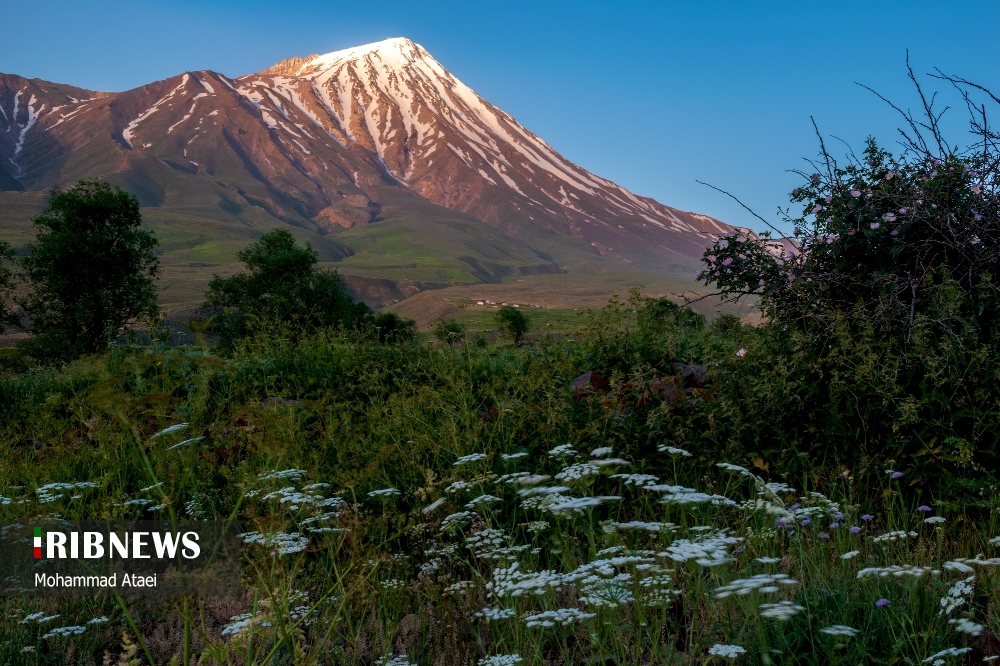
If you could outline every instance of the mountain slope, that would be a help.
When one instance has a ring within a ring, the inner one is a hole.
[[[288,59],[262,72],[234,79],[212,71],[190,72],[121,93],[104,93],[0,74],[0,192],[0,202],[16,204],[0,212],[0,235],[22,241],[27,235],[25,212],[42,205],[36,191],[69,185],[81,178],[104,178],[137,194],[146,218],[160,236],[166,265],[194,269],[231,264],[237,249],[269,227],[286,226],[339,266],[363,295],[367,284],[396,298],[407,291],[462,282],[494,282],[537,273],[687,272],[710,240],[731,228],[708,217],[679,211],[634,194],[569,162],[504,112],[484,101],[411,40],[395,39],[325,55]]]

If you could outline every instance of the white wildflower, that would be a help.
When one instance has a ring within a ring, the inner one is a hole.
[[[558,446],[548,452],[550,457],[557,458],[572,457],[578,455],[577,451],[569,444],[564,444],[559,446]]]
[[[551,627],[557,624],[562,625],[566,625],[571,624],[595,617],[595,613],[584,613],[575,608],[560,608],[562,609],[539,612],[531,614],[524,618],[528,627]]]
[[[748,653],[746,649],[738,645],[716,644],[708,649],[708,654],[733,660],[738,659],[740,655]]]
[[[306,470],[296,469],[285,469],[287,470],[274,471],[258,474],[258,481],[277,480],[288,480],[296,482],[300,480],[306,474]]]
[[[957,560],[945,562],[942,566],[943,569],[949,571],[955,571],[961,573],[973,573],[975,570],[963,561]]]
[[[297,533],[287,533],[279,532],[265,535],[259,532],[240,533],[239,537],[246,543],[263,545],[271,548],[273,554],[282,555],[291,554],[303,551],[308,547],[309,541],[307,537]]]
[[[519,452],[512,454],[501,454],[501,458],[506,461],[521,458],[530,455],[526,452]]]
[[[525,572],[520,570],[519,563],[515,561],[508,568],[500,568],[493,570],[493,580],[486,583],[485,588],[490,595],[497,598],[509,596],[522,596],[530,594],[539,595],[544,594],[548,589],[559,587],[563,581],[563,577],[554,571],[544,570],[537,572]]]
[[[844,560],[848,560],[853,558],[860,554],[860,550],[855,550],[847,552],[841,555],[840,558]]]
[[[398,489],[390,487],[369,492],[367,495],[369,497],[388,497],[402,494]]]
[[[475,617],[482,617],[490,621],[497,621],[514,617],[516,614],[514,610],[510,609],[484,607],[481,611],[475,613]]]
[[[717,463],[715,466],[728,471],[740,473],[741,475],[748,476],[754,476],[749,470],[744,467],[729,463],[723,462],[721,463]]]
[[[470,509],[474,508],[480,504],[489,504],[495,502],[500,501],[500,498],[488,494],[484,494],[471,500],[471,501],[466,504],[466,508]]]
[[[66,626],[52,629],[41,637],[44,639],[54,637],[62,637],[72,635],[78,635],[84,633],[87,627],[81,626]]]
[[[858,572],[856,577],[859,579],[865,578],[869,576],[883,578],[891,576],[897,577],[910,576],[915,578],[919,578],[927,574],[932,574],[936,575],[938,572],[930,567],[913,565],[893,565],[884,567],[871,567],[863,569]]]
[[[829,635],[843,637],[853,637],[861,632],[857,629],[843,625],[833,625],[820,629],[820,632]]]
[[[693,540],[684,539],[676,540],[659,555],[677,562],[685,562],[692,560],[702,566],[716,566],[731,561],[728,555],[727,547],[740,542],[742,539],[721,533],[703,535]]]
[[[658,482],[658,477],[653,475],[643,474],[614,474],[609,478],[615,478],[622,479],[625,485],[634,485],[644,487],[654,485]]]
[[[910,537],[916,538],[918,535],[915,531],[908,532],[901,530],[896,531],[890,531],[873,538],[873,543],[878,543],[887,541],[894,542],[898,540],[904,540]]]
[[[551,478],[549,475],[539,475],[530,475],[522,476],[515,481],[520,485],[525,486],[534,486],[544,482]]]
[[[928,524],[937,524],[946,522],[946,518],[939,516],[934,516],[924,519],[924,522]]]
[[[771,604],[763,604],[759,607],[762,609],[760,616],[781,621],[786,621],[790,619],[800,612],[805,611],[804,607],[789,601],[781,601]]]
[[[558,515],[566,515],[570,513],[582,513],[587,509],[593,508],[612,501],[620,501],[622,498],[618,496],[597,496],[591,497],[568,498],[563,501],[543,507],[548,511]]]
[[[955,630],[962,633],[968,634],[972,636],[980,636],[984,630],[984,626],[965,618],[954,620],[949,620],[949,624],[952,624]]]
[[[754,560],[762,564],[774,564],[780,562],[782,558],[774,557],[759,557]]]
[[[480,453],[473,453],[459,458],[455,461],[454,466],[459,466],[468,463],[478,462],[487,458],[486,454]]]
[[[665,452],[675,456],[679,455],[683,457],[690,457],[693,455],[691,453],[683,449],[663,444],[659,444],[656,449],[660,452]]]
[[[464,511],[451,514],[443,519],[440,526],[440,531],[448,533],[456,533],[462,529],[479,516],[475,511]]]
[[[744,579],[737,579],[726,585],[715,588],[714,593],[716,599],[724,598],[733,595],[743,596],[755,591],[759,591],[768,593],[779,591],[779,585],[796,585],[797,581],[782,573],[776,574],[760,574]]]
[[[970,647],[960,648],[951,647],[934,654],[923,660],[923,663],[930,663],[944,657],[951,657],[960,656],[972,650]]]
[[[954,584],[940,601],[943,615],[949,615],[956,609],[965,604],[972,595],[975,576],[971,576]]]
[[[581,590],[584,594],[579,600],[593,607],[608,607],[612,608],[635,600],[628,583],[632,576],[626,574],[629,577],[622,581],[617,578],[607,579],[592,577],[582,583]]]
[[[520,655],[514,654],[505,654],[501,655],[494,655],[482,658],[477,662],[478,666],[513,666],[523,661],[523,659]]]
[[[653,522],[635,521],[623,522],[609,521],[602,524],[602,529],[606,534],[610,534],[618,530],[638,530],[658,533],[665,530],[672,531],[678,529],[675,524],[667,522]]]
[[[600,470],[597,466],[591,463],[579,463],[570,465],[555,475],[556,480],[567,482],[581,479],[585,477],[599,474]]]
[[[621,458],[611,458],[607,459],[603,459],[595,460],[591,463],[599,467],[612,466],[632,466],[631,462]]]
[[[591,451],[590,456],[596,458],[604,457],[613,453],[613,447],[600,447]]]
[[[502,475],[496,479],[496,484],[509,483],[517,483],[521,479],[532,475],[528,472],[516,472]]]

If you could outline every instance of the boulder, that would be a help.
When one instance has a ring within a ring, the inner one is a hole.
[[[606,392],[609,388],[608,380],[597,372],[589,371],[573,379],[571,387],[574,392],[574,400],[581,400],[585,395],[598,392]]]
[[[677,372],[678,377],[680,377],[686,388],[700,388],[704,387],[707,381],[707,370],[704,365],[675,363],[674,366]]]

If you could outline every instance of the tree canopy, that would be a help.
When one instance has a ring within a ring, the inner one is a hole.
[[[298,330],[311,330],[325,326],[349,325],[359,322],[372,312],[364,303],[356,302],[345,292],[342,280],[336,272],[318,268],[317,252],[308,245],[300,246],[288,231],[279,229],[268,232],[238,253],[238,259],[246,265],[247,272],[227,277],[216,276],[211,280],[204,305],[214,311],[213,318],[221,327],[223,346],[229,345],[251,332],[254,327],[279,324]]]
[[[103,349],[131,322],[159,316],[155,280],[158,275],[157,240],[151,232],[143,228],[138,199],[119,188],[98,181],[82,181],[66,191],[53,190],[47,209],[33,221],[38,230],[35,242],[19,263],[27,283],[27,291],[16,301],[24,311],[18,325],[34,334],[28,344],[29,350],[41,356],[66,358]]]

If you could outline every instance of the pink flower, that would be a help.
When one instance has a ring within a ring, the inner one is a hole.
[[[908,209],[904,207],[905,208],[900,208],[898,212],[901,214],[906,214],[908,211]]]
[[[710,263],[714,263],[716,261],[717,257],[714,255],[708,255],[707,259]]]
[[[759,279],[758,285],[762,287],[765,285],[765,282],[762,278],[760,281]]]
[[[747,352],[746,348],[740,348],[736,353],[737,358],[738,357],[744,357]]]
[[[857,198],[861,196],[862,192],[859,190],[851,190],[850,193],[852,197]]]
[[[872,223],[871,222],[870,227],[873,230],[877,230],[880,226],[880,224],[878,223]]]
[[[822,206],[818,204],[816,205],[815,205],[812,211],[813,213],[817,213],[823,210],[823,206]]]
[[[732,264],[733,262],[733,258],[731,257],[727,257],[722,262],[724,266],[728,266]]]
[[[973,184],[971,188],[974,194],[979,195],[981,192],[981,186],[978,184]]]

